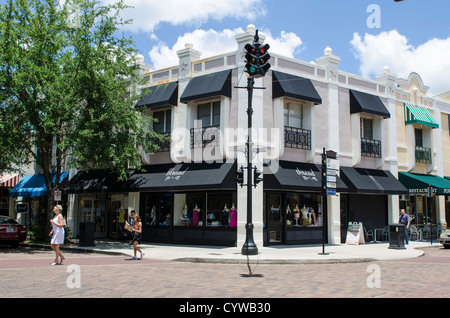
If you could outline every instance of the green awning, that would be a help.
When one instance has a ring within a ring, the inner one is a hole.
[[[432,186],[435,190],[433,192],[441,195],[450,194],[450,180],[445,178],[434,175],[416,174],[403,172],[399,172],[399,180],[408,190],[408,194],[427,194],[428,186]]]
[[[439,125],[427,109],[423,107],[412,104],[406,103],[404,103],[405,109],[405,124],[420,124],[434,128],[439,128]]]

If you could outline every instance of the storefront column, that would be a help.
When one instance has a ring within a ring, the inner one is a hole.
[[[447,225],[446,219],[445,202],[445,197],[444,195],[441,195],[437,196],[437,213],[436,218],[437,216],[437,225],[442,224],[446,229]]]
[[[67,213],[66,218],[68,227],[71,229],[72,236],[73,238],[77,237],[78,233],[78,229],[77,214],[78,216],[77,205],[78,195],[74,194],[68,194]]]
[[[140,214],[139,210],[140,202],[140,193],[138,192],[131,192],[129,193],[128,194],[128,213],[129,213],[133,210],[138,214]],[[142,218],[142,215],[141,216]]]
[[[340,194],[335,195],[328,195],[327,205],[328,205],[327,221],[328,239],[328,244],[341,244],[341,235],[340,230],[341,232],[340,215]]]
[[[394,223],[398,223],[399,215],[400,215],[399,206],[399,196],[397,195],[388,195],[388,224]]]

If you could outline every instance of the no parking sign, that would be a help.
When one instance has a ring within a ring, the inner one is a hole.
[[[62,195],[61,191],[57,190],[54,192],[54,201],[61,201],[61,197]]]

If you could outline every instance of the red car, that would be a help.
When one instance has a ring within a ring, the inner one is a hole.
[[[25,226],[18,224],[18,222],[13,219],[9,217],[0,215],[0,244],[8,244],[14,247],[18,247],[20,243],[26,239],[27,232]]]

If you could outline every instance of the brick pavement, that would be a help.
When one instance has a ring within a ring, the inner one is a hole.
[[[209,298],[323,298],[349,298],[448,297],[450,293],[450,251],[437,248],[429,248],[423,257],[399,261],[382,261],[367,263],[311,264],[279,265],[256,264],[251,266],[254,277],[248,277],[249,272],[246,264],[216,264],[182,263],[148,259],[137,261],[126,261],[124,256],[115,256],[92,254],[65,253],[67,259],[64,266],[50,266],[54,254],[48,250],[34,253],[5,253],[0,250],[0,284],[3,288],[0,297],[74,297],[79,298],[102,297],[115,297]],[[80,266],[80,288],[67,288],[67,281],[70,274],[66,271],[72,263]],[[367,272],[370,265],[379,267],[380,288],[368,288],[367,281],[372,272]]]

